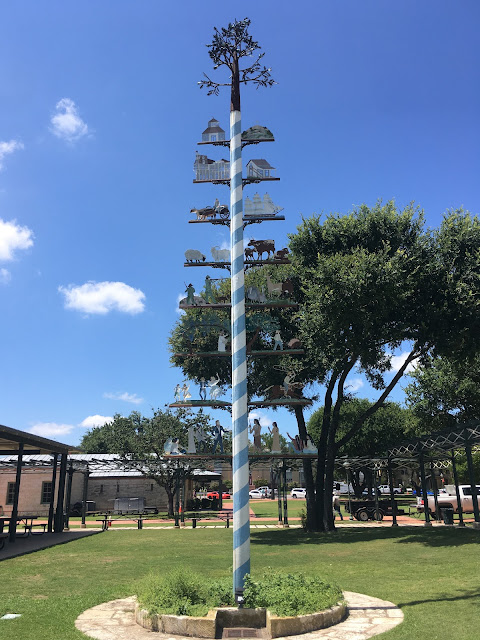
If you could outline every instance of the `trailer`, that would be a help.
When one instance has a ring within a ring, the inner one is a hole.
[[[377,512],[376,501],[373,499],[355,499],[346,503],[346,510],[354,516],[358,521],[368,521],[369,519],[381,521],[384,516],[393,516],[393,513],[391,500],[379,499],[378,502],[378,514]],[[395,515],[400,515],[405,514],[403,510],[399,509],[397,504],[395,502]]]

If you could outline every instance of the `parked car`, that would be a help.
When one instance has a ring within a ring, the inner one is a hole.
[[[459,512],[458,500],[457,499],[455,485],[445,485],[445,493],[439,493],[437,497],[438,505],[440,509],[448,508],[453,509],[455,513]],[[474,513],[472,489],[470,485],[459,485],[460,502],[463,513]],[[431,498],[428,491],[428,507],[431,514],[435,515],[435,500],[432,494]],[[417,512],[424,512],[425,508],[423,497],[417,497]],[[476,485],[477,495],[480,495],[480,485]]]
[[[219,499],[219,492],[217,491],[211,491],[206,494],[207,499]],[[226,492],[222,492],[222,499],[230,499],[231,497],[230,493]]]
[[[304,488],[294,488],[291,490],[291,494],[290,494],[292,498],[306,498],[306,489]]]
[[[272,491],[268,486],[257,487],[258,490],[263,492],[264,493],[266,497],[271,497]]]
[[[253,489],[249,491],[249,497],[253,499],[261,499],[265,498],[265,493],[261,491],[258,489]]]
[[[390,489],[389,485],[379,485],[378,488],[382,494],[390,494]],[[394,487],[393,490],[394,494],[399,494],[401,493],[401,489],[398,487]]]

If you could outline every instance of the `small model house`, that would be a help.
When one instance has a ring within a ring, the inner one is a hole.
[[[225,131],[219,126],[219,122],[213,117],[208,123],[207,129],[204,130],[202,134],[202,142],[210,142],[225,141]]]
[[[270,165],[266,160],[262,159],[252,159],[246,164],[247,170],[247,176],[251,178],[270,178],[275,177],[275,168]]]
[[[199,181],[226,180],[230,179],[230,161],[223,159],[216,161],[210,159],[205,155],[199,154],[197,151],[194,165],[195,179]]]

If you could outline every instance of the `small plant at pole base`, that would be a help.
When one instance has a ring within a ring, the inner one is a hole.
[[[308,576],[301,573],[296,574],[275,572],[268,568],[264,574],[258,578],[247,575],[245,579],[244,598],[244,606],[248,608],[267,608],[272,614],[283,617],[301,615],[318,612],[331,607],[344,600],[341,589],[333,583],[328,583],[317,577]]]

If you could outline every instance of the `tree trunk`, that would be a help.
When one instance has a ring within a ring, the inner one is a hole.
[[[239,65],[238,59],[234,53],[234,58],[232,64],[231,92],[231,104],[230,111],[240,111],[240,88]]]
[[[314,516],[315,504],[315,489],[314,478],[311,460],[303,459],[303,467],[306,492],[306,508],[307,512],[306,523],[306,529],[309,531],[314,530],[314,524],[315,520]],[[302,440],[306,441],[307,437],[307,433],[302,406],[295,406],[295,413],[299,435]]]
[[[169,518],[173,518],[174,516],[174,492],[168,485],[164,485],[165,490],[167,494],[168,502],[168,514]]]

